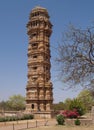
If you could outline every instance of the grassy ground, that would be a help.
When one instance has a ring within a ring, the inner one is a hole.
[[[58,126],[47,126],[43,127],[45,126],[42,127],[34,128],[34,130],[94,130],[94,126],[60,126],[56,125]],[[29,129],[29,130],[33,130],[31,129]],[[27,129],[27,130],[28,130],[28,129]]]

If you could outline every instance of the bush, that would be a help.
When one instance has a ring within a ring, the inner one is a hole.
[[[6,121],[5,118],[1,117],[0,118],[0,122],[5,122]]]
[[[33,119],[34,117],[34,116],[29,114],[25,114],[23,117],[23,119]]]
[[[75,110],[71,111],[69,111],[68,116],[68,118],[77,118],[79,115],[77,111]]]
[[[67,118],[77,118],[79,115],[76,109],[72,110],[66,110],[62,112],[63,116]]]
[[[20,117],[15,116],[7,117],[0,117],[0,122],[12,121],[25,120],[33,119],[34,117],[35,116],[28,114],[26,114]]]
[[[58,125],[64,125],[65,120],[63,115],[61,114],[60,114],[56,116],[56,119],[58,123]]]
[[[80,125],[81,123],[79,119],[76,119],[75,121],[75,125]]]

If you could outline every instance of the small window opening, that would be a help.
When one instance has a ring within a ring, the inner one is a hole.
[[[34,109],[34,104],[32,104],[31,108]]]
[[[35,56],[34,54],[33,58],[37,58],[36,54]]]
[[[38,67],[33,67],[34,70],[38,69],[36,68]]]
[[[33,49],[37,49],[38,48],[38,44],[36,43],[32,43],[32,47]]]

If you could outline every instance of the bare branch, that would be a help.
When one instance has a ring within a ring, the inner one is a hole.
[[[57,62],[59,63],[61,71],[61,80],[62,78],[64,82],[78,84],[84,82],[88,82],[92,79],[94,78],[93,76],[94,74],[94,27],[85,29],[87,30],[78,29],[71,25],[68,31],[64,33],[63,38],[62,44],[58,46],[59,57],[57,57]]]

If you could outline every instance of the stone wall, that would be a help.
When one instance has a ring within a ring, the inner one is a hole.
[[[80,125],[84,125],[83,126],[87,125],[87,126],[92,124],[92,119],[79,119],[81,123]],[[75,125],[75,120],[77,119],[66,119],[65,124],[68,125]]]
[[[53,118],[53,112],[36,112],[38,113],[34,113],[34,118],[37,119],[48,119]]]

